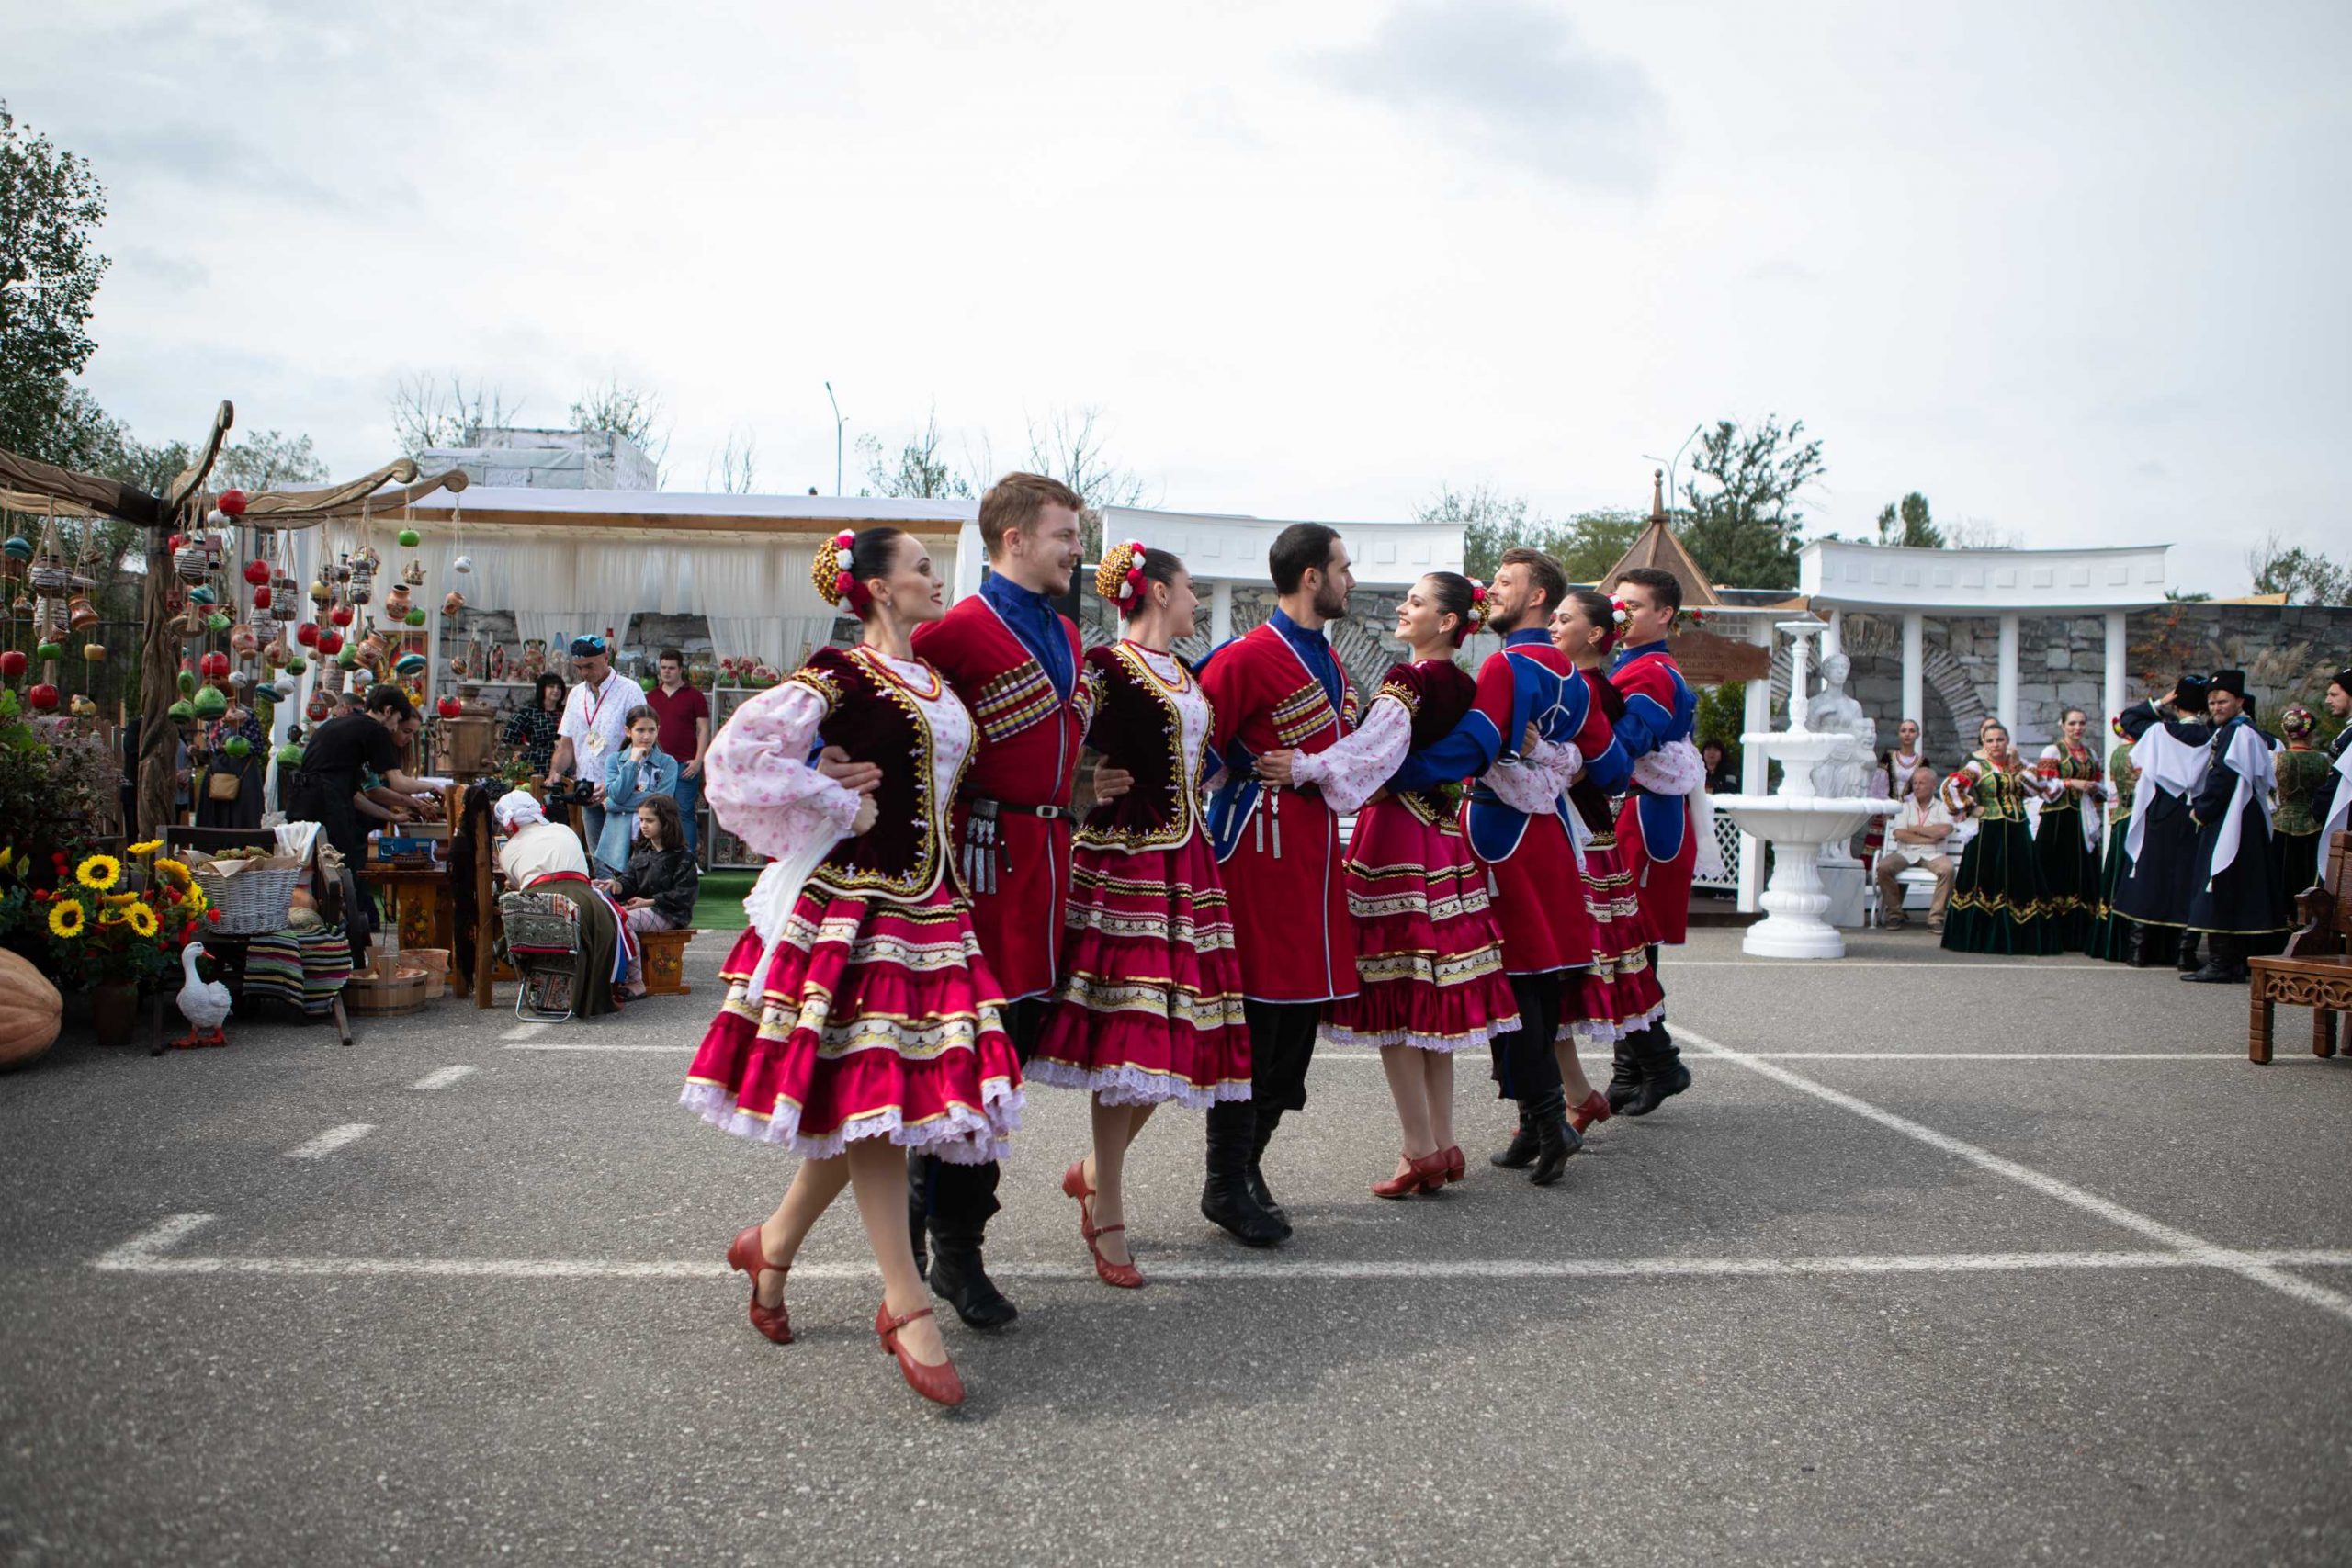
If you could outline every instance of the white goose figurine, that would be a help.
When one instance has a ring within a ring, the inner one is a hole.
[[[221,1026],[231,1010],[232,1000],[229,988],[219,983],[200,980],[195,964],[207,952],[199,942],[189,942],[183,950],[184,986],[177,994],[176,1004],[190,1027],[187,1034],[170,1043],[175,1048],[227,1044]]]

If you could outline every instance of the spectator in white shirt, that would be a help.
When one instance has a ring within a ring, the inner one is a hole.
[[[565,775],[573,773],[593,787],[595,804],[582,807],[587,844],[597,844],[604,829],[604,784],[610,761],[628,746],[627,715],[642,702],[639,684],[612,669],[610,646],[603,637],[589,635],[573,638],[570,646],[576,682],[568,694],[547,783],[550,789],[558,786]]]
[[[1954,881],[1955,864],[1944,849],[1954,829],[1954,820],[1939,795],[1934,770],[1921,766],[1910,773],[1908,790],[1872,869],[1889,929],[1898,929],[1908,922],[1903,906],[1904,889],[1895,878],[1915,865],[1930,870],[1936,880],[1927,922],[1928,931],[1940,931]]]

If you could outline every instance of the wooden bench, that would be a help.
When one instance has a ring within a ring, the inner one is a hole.
[[[641,950],[643,980],[649,995],[687,995],[692,991],[683,976],[683,961],[685,945],[697,932],[694,928],[637,932]]]
[[[2278,1003],[2312,1009],[2312,1047],[2314,1056],[2330,1057],[2337,1052],[2335,1013],[2352,1011],[2352,953],[2347,953],[2347,935],[2352,933],[2352,832],[2338,831],[2328,848],[2323,883],[2296,896],[2295,906],[2301,927],[2289,941],[2284,955],[2249,959],[2249,1060],[2259,1065],[2272,1061],[2273,1010]]]

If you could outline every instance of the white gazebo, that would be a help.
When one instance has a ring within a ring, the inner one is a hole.
[[[1902,708],[1905,716],[1924,717],[1927,618],[1996,617],[1998,636],[1995,711],[2014,734],[2019,721],[2019,624],[2027,616],[2104,615],[2103,716],[2111,717],[2127,704],[2127,617],[2132,611],[2157,606],[2166,599],[2166,545],[2053,550],[1906,548],[1822,540],[1804,546],[1800,555],[1800,591],[1830,625],[1824,653],[1841,645],[1843,615],[1849,610],[1901,616]]]

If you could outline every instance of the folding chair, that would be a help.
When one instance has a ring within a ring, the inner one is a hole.
[[[499,912],[505,934],[509,961],[520,979],[515,1005],[516,1018],[528,1021],[562,1022],[573,1016],[580,943],[577,909],[570,901],[555,895],[512,891],[500,897]]]

